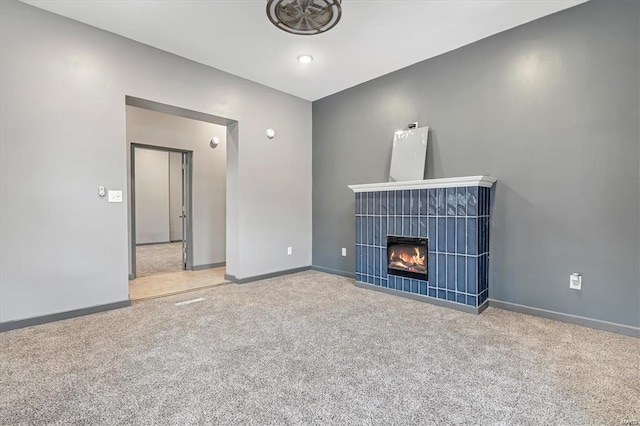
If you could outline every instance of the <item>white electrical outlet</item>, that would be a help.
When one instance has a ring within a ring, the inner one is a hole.
[[[288,255],[292,255],[292,247],[288,247],[287,249],[287,253]]]
[[[576,290],[581,290],[582,278],[580,274],[578,273],[574,273],[570,275],[570,288]]]
[[[346,250],[346,248],[342,248],[341,252],[342,256],[346,256],[347,255]]]

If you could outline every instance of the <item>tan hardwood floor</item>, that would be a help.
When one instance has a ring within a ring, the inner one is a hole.
[[[184,271],[160,274],[141,277],[129,281],[129,295],[131,301],[138,301],[176,294],[229,283],[224,278],[226,267],[215,268],[198,271]]]

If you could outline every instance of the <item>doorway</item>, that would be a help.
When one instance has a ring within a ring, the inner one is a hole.
[[[142,99],[126,96],[126,119],[128,170],[128,184],[129,291],[129,297],[132,302],[191,291],[228,283],[227,275],[232,275],[237,267],[237,191],[229,189],[237,186],[238,125],[235,121]],[[140,193],[144,186],[139,173],[138,158],[150,152],[157,155],[165,166],[162,173],[150,178],[147,184],[154,190],[162,189],[164,195],[162,212],[170,211],[161,222],[164,226],[161,238],[150,239],[140,232]],[[155,257],[161,267],[174,268],[176,273],[157,269],[147,276],[139,260],[152,249],[150,257]],[[171,173],[179,162],[184,180],[173,177]],[[160,260],[165,254],[179,262]],[[184,197],[184,204],[176,206],[175,200]],[[175,186],[185,190],[178,196]],[[176,224],[183,224],[181,235]]]
[[[130,153],[131,165],[131,211],[132,215],[131,230],[131,279],[135,278],[193,269],[192,220],[192,151],[135,143],[131,143]]]

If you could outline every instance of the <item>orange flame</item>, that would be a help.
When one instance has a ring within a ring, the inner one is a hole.
[[[391,252],[389,259],[389,266],[403,269],[415,272],[426,272],[426,256],[417,246],[396,246]]]

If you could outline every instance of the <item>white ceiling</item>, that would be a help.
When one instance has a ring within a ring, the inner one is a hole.
[[[544,16],[581,3],[585,0],[343,0],[343,16],[337,26],[327,33],[313,36],[298,36],[285,33],[271,24],[265,13],[266,0],[164,0],[160,1],[138,0],[22,0],[27,3],[271,87],[311,101],[324,97],[388,73]],[[307,52],[315,57],[311,65],[298,64],[296,56]]]

